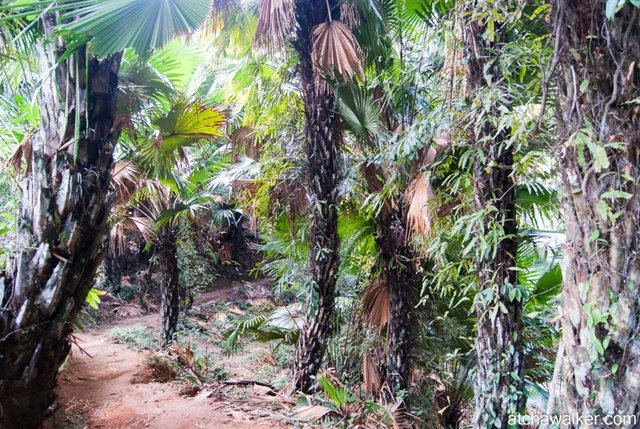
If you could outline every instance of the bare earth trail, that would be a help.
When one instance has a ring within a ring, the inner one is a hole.
[[[124,344],[117,344],[106,335],[115,327],[121,326],[142,325],[157,328],[160,323],[158,313],[144,316],[123,319],[93,331],[77,334],[77,342],[91,357],[81,352],[75,343],[68,362],[59,376],[57,393],[61,404],[68,414],[79,417],[87,428],[124,429],[152,428],[157,429],[227,428],[231,429],[269,427],[276,428],[287,427],[275,417],[275,409],[282,410],[282,403],[275,397],[262,395],[246,387],[246,396],[242,400],[232,399],[216,391],[216,387],[206,388],[193,397],[183,396],[179,391],[186,385],[174,382],[161,383],[138,380],[145,369],[145,360],[150,353],[137,351]],[[209,293],[199,299],[199,303],[212,302],[217,300],[227,292],[223,289]]]

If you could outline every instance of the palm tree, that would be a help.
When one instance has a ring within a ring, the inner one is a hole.
[[[203,188],[206,178],[215,171],[208,169],[211,164],[220,165],[218,161],[207,159],[200,168],[195,169],[191,166],[193,154],[189,154],[189,149],[223,134],[221,129],[225,122],[223,113],[212,105],[193,96],[176,94],[173,90],[163,96],[170,106],[164,109],[164,103],[160,103],[156,113],[148,108],[143,110],[146,118],[151,117],[150,122],[140,118],[137,124],[127,132],[126,144],[135,164],[142,170],[143,176],[136,205],[153,226],[155,232],[151,238],[158,252],[160,272],[162,276],[160,288],[161,294],[161,339],[166,346],[172,342],[176,331],[182,294],[180,290],[177,251],[177,242],[180,235],[180,220],[185,216],[192,218],[207,213],[212,217],[220,214],[217,204],[222,199]],[[192,175],[197,175],[197,181]]]
[[[522,301],[510,298],[510,291],[517,286],[517,257],[516,188],[513,174],[515,150],[506,127],[498,128],[499,109],[508,107],[509,95],[504,92],[502,73],[498,56],[509,41],[508,19],[513,8],[507,0],[495,5],[497,12],[488,17],[480,2],[472,2],[464,8],[469,20],[464,27],[464,44],[467,63],[467,88],[472,98],[474,113],[470,114],[469,139],[476,154],[473,175],[475,209],[484,215],[476,233],[494,238],[493,251],[481,250],[478,254],[478,293],[476,297],[476,354],[477,358],[476,407],[473,419],[474,428],[507,427],[508,416],[517,413],[521,406],[523,390]],[[487,88],[502,91],[501,100],[493,94],[491,104],[482,110],[479,100],[487,96]]]
[[[8,271],[0,280],[0,417],[3,428],[36,428],[44,420],[54,400],[53,390],[57,371],[69,352],[70,346],[67,337],[91,287],[103,252],[101,237],[106,233],[109,205],[107,197],[114,151],[122,126],[117,120],[118,74],[123,49],[132,46],[144,52],[162,45],[177,32],[195,28],[206,16],[209,6],[184,8],[183,1],[156,3],[136,0],[75,4],[71,2],[57,7],[49,1],[28,4],[2,20],[22,34],[29,34],[40,52],[40,106],[41,126],[31,141],[30,174],[25,180],[25,190],[18,234],[19,248]],[[57,36],[62,29],[75,36],[66,40]],[[160,28],[157,32],[138,32],[139,28]],[[157,25],[163,19],[169,20],[169,25]],[[32,16],[38,17],[34,22],[25,21]],[[91,40],[91,49],[84,43]]]
[[[339,155],[342,142],[342,131],[338,115],[335,108],[335,98],[328,80],[350,78],[361,71],[359,47],[350,30],[340,20],[340,3],[336,0],[318,1],[296,0],[262,0],[259,25],[256,35],[256,42],[274,45],[281,43],[295,31],[293,43],[299,62],[301,93],[306,117],[304,146],[307,160],[308,193],[310,201],[310,263],[313,280],[313,292],[316,303],[314,312],[300,335],[294,358],[293,385],[302,391],[308,391],[314,383],[314,377],[321,365],[326,346],[326,339],[332,330],[332,319],[335,303],[335,290],[339,265],[338,206],[337,192],[340,179],[340,165]]]
[[[565,254],[562,323],[563,341],[565,346],[563,411],[585,415],[639,415],[640,340],[638,336],[640,307],[638,288],[640,280],[640,188],[638,179],[640,175],[640,136],[637,118],[637,105],[640,94],[637,60],[640,54],[640,11],[637,2],[627,2],[597,0],[591,2],[553,1],[556,44],[558,97],[556,113],[561,156],[559,160],[564,196],[562,204],[566,223],[567,239]],[[619,427],[634,427],[628,421]]]
[[[376,228],[375,238],[380,254],[372,281],[364,295],[365,308],[387,307],[389,323],[386,353],[386,362],[383,378],[386,382],[383,392],[387,401],[398,401],[407,393],[413,359],[412,352],[415,341],[415,307],[421,284],[418,268],[420,258],[412,239],[427,236],[431,225],[433,192],[426,173],[447,144],[424,129],[420,106],[428,103],[417,89],[426,83],[413,70],[414,64],[404,61],[404,57],[413,54],[423,62],[428,54],[417,55],[406,43],[422,43],[428,30],[426,16],[433,17],[441,6],[438,1],[408,3],[401,1],[394,1],[355,11],[367,25],[359,29],[359,38],[367,55],[367,69],[372,71],[367,82],[369,88],[343,85],[339,91],[339,109],[346,126],[357,142],[360,156],[365,158],[360,168]],[[402,145],[409,145],[413,139],[427,142],[417,146],[408,154],[396,155]]]

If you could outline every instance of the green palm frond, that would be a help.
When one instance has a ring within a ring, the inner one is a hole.
[[[180,101],[175,103],[171,110],[165,115],[158,118],[154,121],[160,130],[159,141],[156,142],[161,152],[172,152],[186,145],[192,144],[202,139],[208,139],[214,137],[224,135],[221,129],[225,123],[224,114],[214,106],[197,101],[189,102]]]
[[[63,14],[62,21],[79,18],[71,23],[60,26],[62,30],[85,38],[90,42],[91,50],[101,57],[133,47],[141,55],[147,55],[150,50],[161,48],[177,35],[191,31],[199,27],[209,15],[211,4],[210,0],[85,0],[76,3],[74,9]]]
[[[349,130],[353,132],[356,138],[368,144],[372,141],[381,129],[380,112],[378,107],[374,102],[373,97],[363,88],[353,85],[349,85],[339,89],[338,94],[338,105],[340,113],[346,124]]]

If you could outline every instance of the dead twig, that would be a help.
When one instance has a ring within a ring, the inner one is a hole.
[[[269,388],[274,391],[276,391],[276,388],[272,385],[268,383],[252,380],[240,380],[238,381],[223,381],[222,384],[227,385],[234,385],[243,386],[256,385],[265,387]]]

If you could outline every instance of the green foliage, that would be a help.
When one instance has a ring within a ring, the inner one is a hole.
[[[86,301],[92,309],[97,310],[99,305],[101,301],[100,296],[102,296],[106,294],[106,292],[95,288],[92,288],[87,296]]]
[[[240,318],[234,323],[235,327],[224,334],[225,341],[224,345],[226,350],[231,353],[237,352],[238,348],[238,343],[241,335],[250,334],[258,341],[263,342],[277,341],[278,344],[296,344],[300,330],[304,323],[301,310],[299,306],[295,305],[288,307],[280,307],[255,315],[247,315]]]
[[[317,382],[323,390],[331,404],[338,410],[345,413],[348,404],[354,402],[355,398],[351,395],[346,387],[342,386],[336,385],[328,375],[324,374],[318,377]]]
[[[9,178],[4,172],[0,172],[0,260],[0,271],[5,267],[13,241],[13,237],[16,232],[18,208],[19,201],[14,188],[16,187],[11,182]]]
[[[154,350],[160,346],[156,335],[153,329],[142,325],[130,325],[132,326],[120,327],[111,329],[106,335],[117,342],[123,343],[140,350]]]
[[[203,23],[210,10],[210,2],[206,0],[89,0],[81,3],[62,18],[73,18],[80,16],[75,22],[63,25],[62,29],[90,41],[91,48],[97,55],[102,56],[121,51],[129,47],[144,55],[154,49],[163,47],[176,35],[194,30]]]
[[[178,251],[177,255],[178,261],[180,287],[187,292],[189,296],[194,297],[205,291],[213,282],[217,276],[217,266],[219,257],[210,247],[206,241],[204,243],[195,231],[186,231],[182,239],[178,243]]]

